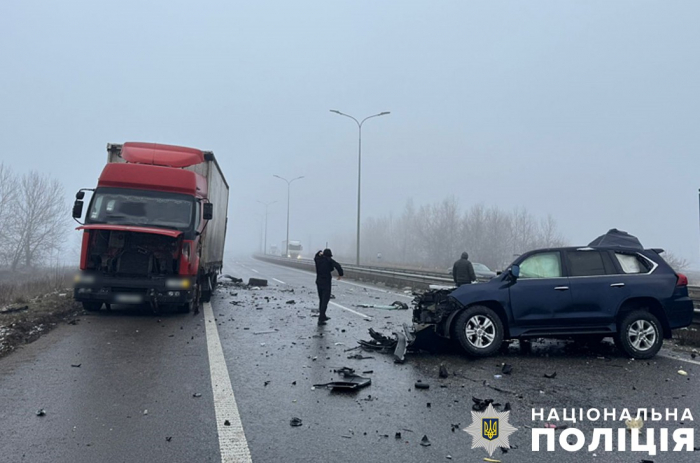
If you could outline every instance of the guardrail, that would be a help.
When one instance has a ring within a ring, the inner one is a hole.
[[[423,290],[428,289],[430,285],[453,285],[453,280],[446,275],[436,272],[368,266],[359,266],[341,263],[347,277],[359,280],[378,282],[397,287],[409,287]],[[292,259],[267,255],[254,255],[256,259],[268,262],[306,270],[315,270],[314,262],[310,259]],[[695,308],[694,324],[700,324],[700,286],[688,286],[689,295],[693,301]]]

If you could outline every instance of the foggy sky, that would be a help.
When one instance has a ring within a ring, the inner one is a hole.
[[[477,202],[509,210],[521,206],[540,217],[551,213],[570,244],[585,244],[613,226],[636,234],[646,247],[664,247],[700,265],[698,253],[698,189],[700,185],[698,110],[700,103],[700,3],[693,1],[539,1],[535,2],[333,1],[259,2],[124,1],[6,2],[0,3],[0,159],[20,173],[33,169],[56,176],[71,196],[81,187],[94,187],[105,160],[107,142],[144,141],[190,146],[214,151],[231,186],[228,251],[253,251],[259,246],[263,209],[256,201],[280,201],[270,207],[268,245],[285,238],[286,184],[272,176],[306,176],[292,185],[291,237],[319,247],[341,233],[354,238],[357,192],[357,129],[352,121],[328,112],[334,108],[359,118],[387,110],[391,115],[369,120],[363,128],[363,217],[400,213],[409,197],[418,205],[456,196],[464,210]]]

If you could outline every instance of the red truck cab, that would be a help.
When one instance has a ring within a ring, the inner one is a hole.
[[[81,227],[83,234],[80,265],[81,272],[76,278],[74,296],[89,311],[99,310],[103,304],[137,304],[148,303],[156,310],[164,306],[171,306],[182,312],[188,311],[202,300],[208,300],[215,285],[216,275],[222,268],[228,204],[228,186],[212,153],[190,148],[149,143],[108,144],[108,162],[100,176]],[[73,214],[77,219],[83,215],[83,190],[77,196]]]

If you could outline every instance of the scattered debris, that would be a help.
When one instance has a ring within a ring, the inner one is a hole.
[[[386,310],[408,310],[408,305],[405,303],[400,301],[396,301],[389,305],[369,304],[357,304],[356,307],[361,308],[372,308]]]
[[[506,364],[504,364],[502,368],[502,373],[506,375],[510,375],[511,374],[513,369],[512,365]]]
[[[453,433],[457,430],[461,428],[461,423],[456,423],[458,424],[451,424],[451,430]]]
[[[297,417],[293,417],[290,421],[290,425],[293,427],[297,427],[302,426],[302,421],[301,419]]]
[[[266,279],[250,278],[248,282],[248,285],[252,287],[264,287],[268,286],[268,282]]]
[[[427,436],[425,434],[421,440],[420,445],[426,447],[431,445],[431,443]]]
[[[490,404],[495,408],[500,408],[502,404],[496,403],[495,404],[493,399],[483,399],[472,397],[472,400],[474,403],[471,409],[478,412],[482,412],[486,410]],[[510,405],[506,404],[509,411],[510,409]]]
[[[448,378],[449,376],[448,370],[444,364],[440,364],[439,369],[439,377],[442,378]]]
[[[551,372],[553,373],[545,373],[544,376],[545,378],[552,379],[556,378],[557,374],[556,372]]]
[[[634,431],[636,432],[640,432],[644,425],[644,421],[640,418],[636,418],[638,419],[627,420],[626,419],[625,424],[627,428],[630,432]]]
[[[172,438],[172,436],[168,436],[167,438],[166,436],[166,441],[169,442],[171,442]]]
[[[488,458],[484,457],[483,460],[484,461],[490,463],[501,463],[501,461],[496,459]]]
[[[76,368],[80,368],[81,366],[81,364],[71,364],[71,367]]]
[[[364,356],[358,353],[358,354],[351,355],[346,358],[351,359],[362,360],[369,359],[374,359],[374,357],[368,356]]]
[[[42,417],[46,415],[46,411],[44,409],[40,409],[36,412],[36,416],[41,417]]]
[[[144,410],[143,415],[145,415],[143,416],[148,415],[148,410],[146,410],[148,409]]]
[[[364,374],[372,374],[375,372],[372,370],[367,370],[362,372]]]
[[[225,426],[230,426],[230,422],[229,420],[225,420],[224,423]]]
[[[395,434],[395,438],[398,439],[402,439],[402,436],[401,432],[396,432]]]
[[[202,397],[202,394],[200,393],[194,393],[193,396],[194,398],[198,398]]]
[[[340,374],[343,378],[343,380],[334,381],[322,384],[314,384],[313,387],[326,387],[332,389],[349,389],[353,390],[365,387],[371,384],[371,378],[365,378],[355,374],[355,370],[348,367],[343,367],[333,371]]]
[[[264,382],[264,387],[265,387],[269,385],[271,381],[269,380],[268,380]]]
[[[423,389],[423,390],[431,388],[429,387],[431,386],[427,383],[424,383],[420,380],[418,380],[414,385],[415,389]]]
[[[230,280],[234,283],[242,283],[243,281],[242,279],[234,277],[228,274],[221,275],[223,276],[221,277],[226,278]]]
[[[252,333],[256,335],[265,334],[269,334],[274,333],[278,331],[277,329],[272,329],[274,330],[267,330],[254,332]]]
[[[682,376],[687,376],[688,374],[687,372],[681,369],[682,370],[678,370],[678,374]]]
[[[0,310],[0,314],[6,314],[15,313],[27,310],[30,308],[27,306],[23,306],[21,307],[10,307]]]

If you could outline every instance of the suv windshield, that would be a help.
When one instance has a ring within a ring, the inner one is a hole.
[[[129,225],[169,228],[185,231],[191,228],[193,220],[194,199],[186,195],[162,192],[113,188],[103,188],[97,190],[92,200],[86,222],[94,224]]]

